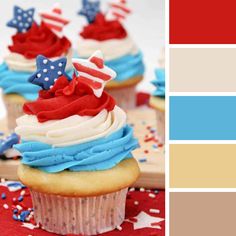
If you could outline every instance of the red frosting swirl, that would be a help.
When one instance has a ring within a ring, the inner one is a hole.
[[[127,36],[127,32],[118,20],[109,20],[111,21],[106,20],[103,14],[102,13],[98,13],[94,22],[84,27],[82,32],[80,34],[83,38],[88,39],[92,39],[96,40],[101,41],[112,39],[121,39],[126,37]]]
[[[55,34],[42,22],[39,26],[34,22],[32,26],[27,32],[23,33],[18,33],[12,37],[13,45],[8,47],[10,51],[21,54],[25,57],[29,59],[34,59],[40,54],[50,58],[54,57],[58,57],[62,55],[62,54],[66,54],[71,46],[71,42],[65,37],[60,38]]]
[[[50,120],[54,120],[63,119],[70,116],[74,115],[87,116],[94,116],[98,114],[101,110],[105,109],[109,111],[113,110],[115,104],[115,100],[108,94],[104,91],[101,97],[99,98],[95,96],[92,89],[88,85],[77,80],[77,78],[74,74],[72,81],[68,81],[68,79],[64,76],[59,77],[53,87],[49,90],[41,90],[39,93],[39,97],[36,101],[32,102],[28,102],[24,104],[23,109],[26,114],[32,115],[36,115],[39,122],[44,122]]]

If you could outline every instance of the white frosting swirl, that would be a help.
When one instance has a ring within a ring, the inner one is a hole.
[[[105,137],[118,130],[124,126],[126,122],[126,114],[122,109],[116,106],[111,113],[104,109],[100,113],[93,117],[87,116],[82,116],[74,115],[64,119],[60,120],[53,120],[42,123],[39,123],[36,116],[32,115],[26,115],[22,116],[16,120],[17,124],[15,131],[24,140],[37,141],[49,144],[55,146],[60,147],[73,145],[88,142],[100,138]]]
[[[4,59],[8,67],[12,70],[17,71],[34,72],[37,70],[36,65],[36,59],[28,59],[26,58],[22,55],[18,53],[16,53],[10,52]],[[67,59],[67,65],[66,69],[68,70],[71,69],[72,65],[72,49],[70,49],[67,54],[64,54],[60,56],[62,57],[66,57]],[[50,60],[56,60],[60,58],[61,57],[52,57],[54,58],[50,58]]]
[[[115,59],[128,54],[136,54],[138,51],[138,49],[133,41],[130,37],[127,37],[123,39],[112,39],[103,41],[99,41],[91,39],[86,39],[80,38],[78,44],[78,56],[86,58],[93,54],[93,52],[97,50],[101,50],[103,53],[105,61],[106,60],[110,60]]]

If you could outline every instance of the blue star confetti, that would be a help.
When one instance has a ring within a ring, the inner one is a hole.
[[[12,27],[17,29],[17,31],[22,33],[27,31],[32,25],[34,21],[33,17],[34,15],[35,9],[33,8],[27,9],[29,10],[24,10],[21,8],[17,6],[14,6],[14,14],[13,19],[8,22],[7,25],[7,26]]]
[[[41,55],[37,56],[36,61],[37,71],[29,78],[29,82],[41,86],[43,90],[48,90],[53,87],[54,84],[59,77],[63,75],[67,77],[69,79],[68,75],[66,74],[65,70],[67,59],[65,58],[61,58],[55,61],[52,61],[45,57]]]
[[[82,8],[78,13],[80,15],[82,15],[86,17],[89,23],[92,23],[95,19],[98,12],[100,12],[100,1],[95,1],[83,0],[82,3],[83,7]]]

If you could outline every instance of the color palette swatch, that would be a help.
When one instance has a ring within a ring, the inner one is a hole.
[[[236,188],[236,173],[235,169],[236,165],[236,144],[170,144],[170,187],[173,188]]]
[[[170,112],[170,139],[173,140],[236,140],[236,97],[230,96],[171,96],[170,99],[169,114]]]
[[[194,0],[193,1],[187,0],[170,0],[170,43],[173,44],[232,44],[236,43],[235,11],[236,6],[236,2],[233,0],[218,1]]]
[[[236,215],[236,207],[235,203],[236,193],[232,188],[236,188],[236,47],[227,44],[236,44],[235,10],[236,2],[232,0],[219,1],[205,0],[192,1],[186,0],[170,0],[169,9],[169,82],[169,132],[169,150],[170,224],[170,236],[209,236],[236,235],[235,221]]]
[[[236,235],[235,221],[236,215],[236,206],[235,202],[236,196],[236,192],[232,193],[226,192],[225,193],[213,192],[209,193],[205,192],[193,193],[182,192],[178,193],[170,193],[170,236],[221,236],[223,235],[232,236]]]
[[[236,71],[235,67],[236,55],[236,48],[170,48],[170,92],[236,92]]]

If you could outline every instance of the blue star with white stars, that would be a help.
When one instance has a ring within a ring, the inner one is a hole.
[[[95,19],[98,12],[100,12],[100,1],[95,1],[83,0],[82,3],[83,7],[79,12],[78,14],[81,15],[85,16],[90,24],[91,23],[95,20]]]
[[[55,61],[52,61],[45,57],[41,55],[40,55],[36,57],[36,61],[37,71],[27,80],[30,82],[37,85],[41,86],[43,90],[48,90],[52,88],[57,79],[63,75],[67,77],[69,81],[69,78],[65,71],[67,60],[65,57],[59,59]]]
[[[32,25],[34,21],[33,17],[34,15],[35,9],[33,8],[27,9],[29,10],[24,10],[21,8],[17,6],[14,6],[14,14],[13,19],[8,22],[7,25],[7,26],[12,27],[17,29],[17,31],[23,33],[27,31]]]

